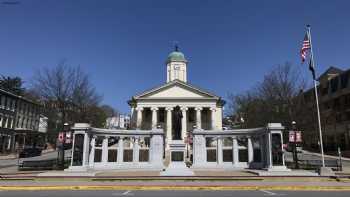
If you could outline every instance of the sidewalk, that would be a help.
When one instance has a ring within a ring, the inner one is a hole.
[[[305,150],[301,151],[305,154],[313,155],[321,157],[323,156],[319,153],[311,152]],[[339,157],[337,156],[328,155],[324,155],[326,158],[339,159]],[[350,161],[350,158],[342,157],[341,156],[342,160],[346,161]]]
[[[350,182],[330,180],[326,181],[319,180],[315,181],[285,180],[286,181],[276,180],[272,180],[252,181],[248,180],[242,181],[207,181],[203,180],[197,181],[163,181],[159,180],[155,181],[103,181],[56,181],[52,180],[50,181],[0,181],[0,191],[3,190],[306,190],[310,191],[314,190],[337,191],[350,191]]]

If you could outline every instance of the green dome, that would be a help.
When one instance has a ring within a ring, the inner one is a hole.
[[[187,62],[183,53],[178,51],[174,51],[172,52],[168,55],[167,62],[176,61]]]

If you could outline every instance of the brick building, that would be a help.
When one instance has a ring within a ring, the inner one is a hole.
[[[344,70],[335,67],[331,67],[323,73],[319,78],[318,92],[319,96],[321,119],[323,135],[324,149],[327,151],[334,151],[339,147],[343,150],[350,150],[350,86],[349,82],[350,74],[350,69]],[[312,122],[315,122],[315,125],[310,125],[312,128],[305,130],[303,135],[305,146],[309,146],[314,148],[318,147],[318,142],[317,121],[316,117],[312,117]],[[307,107],[315,112],[315,102],[314,89],[312,88],[303,94]]]
[[[39,104],[24,97],[16,95],[10,92],[0,89],[0,154],[4,154],[8,153],[13,152],[20,148],[24,148],[25,145],[35,145],[38,140],[39,134],[38,132],[39,128],[40,115],[41,107]]]

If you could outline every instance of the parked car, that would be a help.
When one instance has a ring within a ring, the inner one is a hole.
[[[22,150],[19,154],[19,158],[26,158],[31,157],[40,156],[42,152],[42,149],[38,148],[26,148]]]

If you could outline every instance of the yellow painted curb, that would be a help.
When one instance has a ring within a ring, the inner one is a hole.
[[[213,191],[220,190],[278,190],[307,191],[350,191],[350,186],[0,186],[0,191],[34,191],[63,190],[215,190]]]

